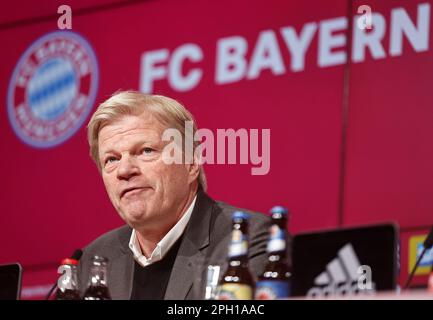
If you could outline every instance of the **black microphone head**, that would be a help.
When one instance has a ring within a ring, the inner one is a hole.
[[[432,248],[433,244],[433,227],[432,227],[428,235],[423,244],[424,248],[428,249]]]
[[[76,249],[70,258],[78,261],[81,257],[83,253],[84,252],[80,249]]]

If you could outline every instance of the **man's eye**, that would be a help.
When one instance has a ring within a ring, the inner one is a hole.
[[[147,147],[143,149],[142,153],[145,154],[151,154],[154,150],[154,149]]]
[[[115,160],[116,162],[116,158],[114,157],[109,157],[105,160],[105,164],[109,164],[114,162]]]

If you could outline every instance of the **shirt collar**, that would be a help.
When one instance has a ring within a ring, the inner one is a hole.
[[[129,247],[133,254],[134,258],[141,266],[145,267],[149,265],[158,261],[162,260],[174,243],[180,238],[184,231],[190,219],[192,212],[194,208],[197,196],[196,195],[185,213],[182,217],[169,231],[158,243],[148,259],[144,254],[143,256],[137,237],[136,232],[133,228],[131,235],[129,243]]]

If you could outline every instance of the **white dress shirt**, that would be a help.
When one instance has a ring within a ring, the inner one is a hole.
[[[133,253],[134,258],[143,268],[162,259],[173,245],[182,235],[190,219],[196,200],[196,195],[185,213],[182,217],[158,243],[149,258],[142,254],[139,242],[135,230],[133,229],[129,243],[129,247]]]

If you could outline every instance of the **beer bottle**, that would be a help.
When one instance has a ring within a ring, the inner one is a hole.
[[[90,275],[89,279],[88,286],[84,295],[84,300],[111,300],[111,296],[107,284],[107,269],[108,259],[104,257],[98,256],[94,256],[92,259],[92,264],[90,270]]]
[[[58,270],[62,274],[59,279],[57,284],[57,288],[55,296],[55,300],[80,300],[80,294],[78,281],[77,270],[78,261],[74,259],[68,258],[61,261],[61,265]]]
[[[250,300],[253,298],[254,282],[248,267],[248,222],[249,216],[246,212],[237,211],[232,214],[232,218],[233,222],[231,240],[228,250],[228,267],[221,280],[217,295],[217,300]]]
[[[287,242],[287,222],[288,210],[285,208],[280,206],[276,206],[271,209],[272,223],[269,233],[270,233],[267,247],[268,257],[268,262],[263,273],[258,278],[256,285],[255,299],[260,300],[270,300],[274,299],[285,298],[290,295],[290,291],[291,269],[286,260]]]

